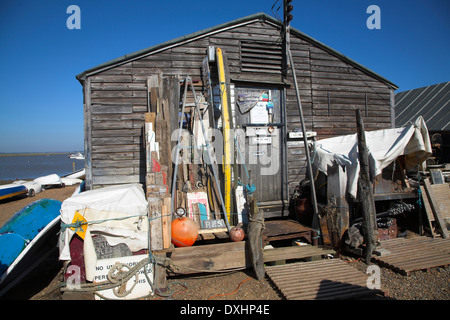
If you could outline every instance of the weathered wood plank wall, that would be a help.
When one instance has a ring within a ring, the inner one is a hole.
[[[200,81],[202,61],[209,45],[222,48],[226,53],[230,75],[233,81],[244,80],[279,83],[283,80],[281,72],[277,70],[255,71],[243,71],[241,64],[241,42],[263,42],[281,44],[280,27],[270,23],[259,21],[204,37],[200,39],[131,61],[89,76],[85,84],[90,86],[85,89],[85,127],[90,137],[85,139],[90,151],[91,179],[91,188],[114,184],[145,181],[145,156],[143,152],[142,133],[144,122],[144,114],[147,110],[147,77],[161,72],[165,75],[178,75],[181,79],[187,75]],[[361,109],[368,130],[391,127],[390,90],[387,85],[313,43],[293,34],[291,38],[291,48],[295,63],[307,130],[316,131],[319,139],[337,135],[355,133],[356,128],[354,116],[356,108]],[[302,141],[287,141],[288,182],[290,191],[304,177],[305,165]],[[301,127],[291,75],[286,78],[286,117],[287,131],[299,130]],[[254,57],[255,68],[264,60]],[[176,108],[177,104],[172,104],[171,108]]]

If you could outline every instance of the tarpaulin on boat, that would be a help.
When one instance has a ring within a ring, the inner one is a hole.
[[[414,123],[405,127],[371,131],[365,131],[366,143],[369,153],[369,163],[371,176],[375,177],[398,157],[404,155],[406,159],[406,169],[410,169],[416,167],[428,158],[432,153],[431,143],[425,121],[421,116]],[[357,134],[353,134],[325,139],[314,142],[313,150],[315,151],[313,165],[325,174],[327,174],[327,167],[337,165],[344,166],[347,180],[347,192],[356,199],[357,192],[357,183],[360,169],[359,162]]]
[[[61,229],[59,248],[59,256],[60,260],[71,260],[71,255],[69,246],[70,241],[78,229],[73,226],[75,216],[77,212],[83,219],[87,221],[87,229],[84,238],[84,256],[86,267],[86,279],[92,281],[93,273],[95,266],[97,260],[91,235],[97,233],[105,237],[108,243],[112,246],[122,243],[126,244],[130,249],[133,252],[148,248],[148,237],[147,202],[141,184],[126,184],[87,191],[74,195],[63,202],[61,208],[61,219],[62,223],[71,226]]]

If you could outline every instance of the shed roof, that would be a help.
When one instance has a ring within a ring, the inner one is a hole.
[[[449,106],[450,92],[450,87],[449,82],[445,82],[428,86],[400,92],[395,94],[395,125],[399,127],[407,125],[419,116],[423,117],[427,125],[428,130],[433,131],[450,131],[450,110]]]
[[[264,13],[257,13],[196,32],[171,40],[161,43],[157,45],[128,54],[89,69],[75,76],[82,84],[87,77],[97,73],[145,56],[151,55],[167,49],[200,39],[207,36],[244,25],[258,21],[262,21],[274,24],[278,27],[282,27],[282,23],[278,20]],[[332,54],[360,70],[384,83],[394,90],[398,89],[398,86],[376,73],[335,50],[296,29],[291,27],[291,34],[295,35]]]

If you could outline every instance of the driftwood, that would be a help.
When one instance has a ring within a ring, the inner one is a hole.
[[[250,200],[250,213],[248,229],[248,248],[250,253],[250,257],[251,263],[255,273],[258,280],[262,280],[265,274],[264,265],[262,245],[262,231],[264,223],[264,218],[263,211],[258,208],[255,197]]]
[[[363,218],[363,228],[366,245],[365,256],[365,261],[368,265],[371,260],[372,254],[376,244],[377,238],[377,231],[376,216],[375,203],[373,193],[373,182],[370,176],[368,154],[368,150],[366,144],[364,126],[360,110],[358,108],[357,113],[358,146],[359,161],[360,163],[360,173],[358,181],[358,197],[361,205]]]

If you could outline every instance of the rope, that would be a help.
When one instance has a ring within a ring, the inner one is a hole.
[[[241,161],[244,166],[244,167],[248,180],[250,180],[250,177],[248,171],[246,167],[245,160],[244,160],[237,141],[237,140],[236,136],[234,139],[238,152]],[[253,184],[250,185],[250,184],[245,185],[241,183],[238,180],[238,184],[245,187],[246,189],[247,194],[251,194],[256,190],[256,186]]]
[[[133,215],[131,216],[112,218],[99,220],[89,221],[84,221],[79,219],[72,223],[65,223],[61,222],[61,232],[66,232],[64,231],[68,228],[75,228],[75,231],[80,231],[80,228],[84,225],[101,223],[114,220],[123,220],[135,217],[147,217],[147,215]]]
[[[422,194],[420,186],[421,178],[419,165],[417,166],[418,180],[418,189],[417,187],[418,194],[418,198],[416,203],[417,203],[420,208],[422,208]]]

